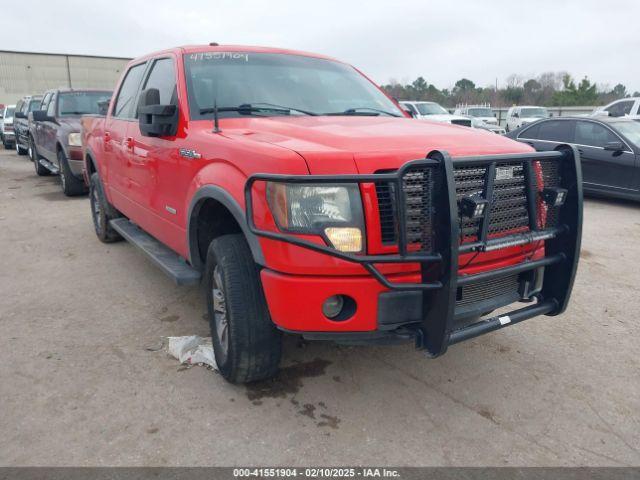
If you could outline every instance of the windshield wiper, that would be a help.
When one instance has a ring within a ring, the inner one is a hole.
[[[313,116],[317,116],[317,113],[306,110],[300,109],[295,107],[283,106],[270,103],[261,102],[257,103],[248,104],[253,108],[272,107],[270,108],[265,108],[265,110],[279,109],[303,113],[303,114]]]
[[[332,112],[324,114],[337,116],[344,115],[353,115],[376,116],[382,114],[395,117],[400,117],[400,115],[384,110],[371,107],[356,107],[347,109],[341,112]]]
[[[287,107],[266,103],[259,103],[255,104],[243,104],[233,107],[209,107],[200,109],[199,114],[205,114],[219,112],[234,112],[245,113],[268,112],[275,112],[285,114],[289,114],[293,111],[301,112],[307,115],[318,115],[314,113],[291,107]]]

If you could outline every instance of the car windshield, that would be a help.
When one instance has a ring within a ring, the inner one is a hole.
[[[40,98],[33,98],[35,99],[31,99],[29,104],[28,111],[28,112],[32,112],[38,109],[41,104],[42,99]]]
[[[419,103],[414,105],[421,115],[437,115],[448,114],[448,111],[446,110],[438,104],[434,103]]]
[[[629,140],[637,146],[640,147],[640,122],[632,121],[627,122],[616,122],[611,124],[612,127],[623,135]]]
[[[467,112],[469,116],[478,117],[493,117],[493,113],[491,109],[489,108],[481,107],[483,108],[468,108]]]
[[[185,54],[184,59],[191,117],[195,119],[210,118],[214,115],[213,106],[221,108],[219,116],[324,115],[385,115],[404,116],[397,106],[371,82],[349,65],[334,61],[298,55],[265,53],[233,52],[204,52]],[[233,107],[241,105],[255,107],[231,111]]]
[[[8,107],[5,109],[4,116],[6,118],[10,118],[14,116],[15,108],[16,107]]]
[[[59,94],[58,111],[58,116],[76,116],[86,114],[100,114],[99,103],[110,100],[111,92],[95,92],[79,91],[77,92],[64,92]]]
[[[522,108],[520,114],[521,117],[536,118],[548,118],[550,113],[544,108]]]

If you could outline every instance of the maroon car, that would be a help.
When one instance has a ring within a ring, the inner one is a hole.
[[[87,189],[84,183],[82,172],[83,167],[80,116],[90,114],[99,114],[107,106],[113,92],[101,90],[88,90],[56,89],[45,92],[40,110],[33,111],[29,131],[29,153],[38,175],[59,174],[63,192],[68,196],[80,195],[86,193]]]

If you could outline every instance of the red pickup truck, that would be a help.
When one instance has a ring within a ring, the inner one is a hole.
[[[108,243],[124,237],[142,250],[179,284],[204,283],[216,359],[221,374],[237,384],[267,378],[278,372],[282,332],[347,343],[412,341],[430,357],[441,355],[453,344],[540,315],[558,315],[567,307],[578,262],[582,220],[582,186],[579,156],[574,148],[562,144],[553,152],[536,152],[529,146],[494,134],[453,125],[415,121],[370,80],[352,66],[324,56],[277,49],[212,44],[171,49],[132,60],[122,76],[105,117],[83,118],[83,149],[94,224],[98,239]]]

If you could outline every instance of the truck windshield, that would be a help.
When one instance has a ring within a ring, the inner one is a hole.
[[[487,108],[469,108],[468,110],[468,114],[469,116],[478,117],[493,117],[493,113],[491,109]]]
[[[448,114],[449,112],[439,105],[434,103],[419,103],[415,105],[418,111],[422,115],[437,115]]]
[[[110,100],[111,92],[95,92],[79,91],[77,92],[64,92],[59,94],[58,111],[58,116],[77,116],[87,114],[100,114],[99,103]]]
[[[262,116],[285,115],[384,115],[403,116],[401,112],[392,101],[373,84],[352,67],[339,62],[299,55],[239,52],[204,52],[185,54],[184,59],[191,119],[212,118],[214,105],[220,108],[219,116],[234,117],[250,115]],[[273,105],[281,108],[265,109],[248,108],[232,109],[242,105]]]
[[[524,118],[545,118],[549,117],[548,111],[544,108],[522,108],[521,111],[520,116]]]
[[[8,107],[5,109],[4,116],[6,118],[12,118],[14,115],[15,108],[13,107]]]

